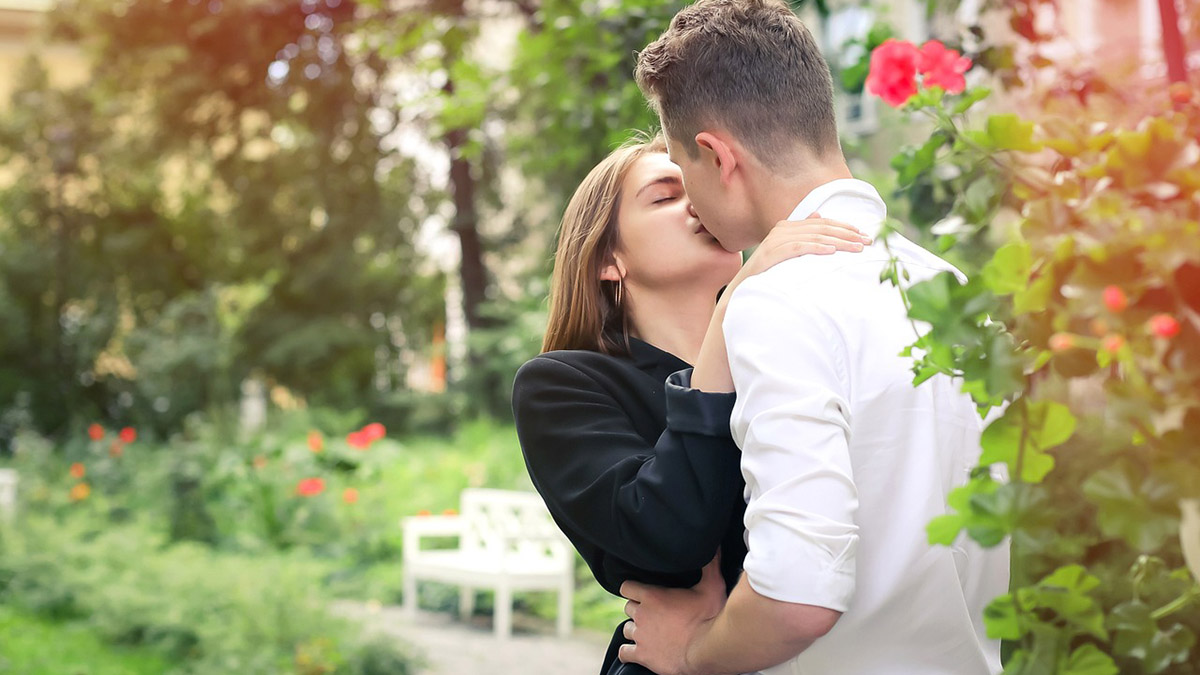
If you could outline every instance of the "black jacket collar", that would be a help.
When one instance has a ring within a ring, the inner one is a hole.
[[[691,365],[674,355],[637,338],[629,337],[631,357],[637,367],[655,378],[661,381],[673,373],[691,367]]]

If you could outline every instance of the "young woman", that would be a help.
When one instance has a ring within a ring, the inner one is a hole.
[[[869,240],[852,227],[817,218],[778,226],[743,266],[741,254],[728,252],[703,228],[685,193],[679,168],[669,160],[661,137],[617,149],[589,173],[571,199],[563,217],[550,294],[550,318],[541,353],[518,371],[512,398],[518,434],[531,478],[560,527],[583,557],[600,584],[615,596],[625,580],[677,587],[695,586],[706,563],[718,564],[728,589],[735,584],[746,552],[742,538],[743,492],[738,450],[728,428],[734,398],[721,329],[725,302],[735,284],[786,259],[802,255],[862,250]],[[625,641],[618,626],[601,671],[607,675],[648,674],[643,667],[616,661],[617,648]],[[688,389],[691,377],[724,384],[712,394]]]

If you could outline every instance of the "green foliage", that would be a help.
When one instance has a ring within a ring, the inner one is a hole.
[[[66,672],[88,675],[157,675],[167,670],[168,666],[162,658],[149,649],[106,645],[85,623],[57,624],[0,604],[0,633],[6,637],[0,644],[0,671],[19,673],[26,675],[56,675]],[[47,645],[55,645],[54,650],[48,650]]]
[[[1011,641],[1015,648],[1005,673],[1195,673],[1195,632],[1200,629],[1200,584],[1183,568],[1179,545],[1180,499],[1194,498],[1200,488],[1200,466],[1188,440],[1200,434],[1200,303],[1195,290],[1200,268],[1200,170],[1196,166],[1200,107],[1153,94],[1137,112],[1120,109],[1118,96],[1093,89],[1087,102],[1048,98],[1040,115],[994,114],[978,125],[966,115],[988,92],[971,88],[954,99],[937,90],[919,92],[907,109],[926,115],[935,125],[928,141],[901,151],[894,160],[903,196],[915,200],[928,186],[951,185],[936,202],[943,247],[996,241],[998,248],[979,247],[966,284],[948,273],[910,286],[894,264],[882,276],[897,286],[923,333],[910,349],[917,384],[938,372],[958,377],[983,411],[1007,404],[982,433],[983,453],[969,483],[949,494],[949,512],[928,524],[929,541],[948,546],[964,533],[985,546],[1011,538],[1014,559],[1013,591],[993,602],[984,613],[990,636]],[[1002,212],[1017,225],[1001,231],[990,221]],[[992,474],[1002,463],[1010,481],[999,481]]]
[[[66,432],[83,420],[109,419],[165,434],[179,429],[188,413],[232,402],[241,379],[254,371],[320,404],[343,406],[368,401],[377,391],[402,387],[401,347],[425,345],[442,310],[442,280],[419,267],[412,238],[429,211],[413,194],[419,187],[413,163],[383,142],[390,130],[377,119],[391,67],[373,55],[355,53],[354,2],[316,9],[304,3],[269,0],[243,3],[78,1],[59,3],[52,22],[55,36],[75,42],[89,56],[90,74],[77,88],[55,88],[35,61],[26,65],[9,107],[0,118],[0,156],[15,176],[0,189],[0,312],[8,327],[0,347],[0,408],[18,412],[43,431]]]
[[[324,596],[396,604],[402,601],[400,566],[403,517],[458,508],[461,490],[477,486],[532,490],[513,428],[482,420],[463,424],[453,437],[428,436],[378,440],[363,451],[350,445],[341,432],[364,422],[360,414],[317,410],[276,416],[269,427],[239,442],[226,441],[220,429],[192,420],[184,437],[168,446],[138,440],[124,446],[119,456],[111,455],[111,437],[58,448],[29,431],[17,437],[14,465],[21,472],[20,513],[35,513],[62,525],[58,536],[84,541],[115,528],[140,541],[170,542],[180,517],[173,481],[184,470],[196,480],[187,503],[213,518],[202,526],[204,547],[191,542],[170,547],[190,552],[186,555],[264,559],[263,566],[309,563],[319,579],[311,582]],[[60,566],[28,565],[19,574],[23,607],[54,620],[87,620],[94,613],[74,585],[60,583]],[[577,566],[580,588],[576,603],[576,624],[609,631],[621,614],[622,603],[596,585],[580,559]],[[555,615],[555,597],[545,594],[519,595],[518,606],[545,618]],[[429,586],[422,605],[451,610],[458,605],[456,591]],[[73,502],[68,493],[79,482],[68,474],[74,462],[82,463],[91,492],[82,500]],[[300,479],[322,478],[320,493],[307,497],[296,494]],[[101,549],[89,549],[71,559],[86,569]],[[6,554],[0,540],[0,587],[11,577],[5,570]],[[308,437],[314,430],[321,440],[319,453],[314,453]],[[346,503],[346,489],[354,489],[355,502]]]
[[[518,127],[510,142],[512,155],[527,174],[543,177],[556,215],[585,174],[633,131],[647,131],[657,127],[657,118],[647,106],[632,77],[636,54],[666,29],[671,17],[687,3],[661,0],[638,0],[616,4],[572,2],[568,0],[550,0],[540,5],[535,22],[522,33],[511,73],[511,85],[521,94],[512,114]]]
[[[362,648],[352,627],[327,615],[327,598],[317,589],[327,566],[297,557],[219,554],[197,545],[162,546],[156,537],[135,526],[112,527],[96,532],[78,521],[63,523],[47,517],[24,517],[19,528],[7,532],[0,549],[0,600],[41,615],[60,598],[68,595],[76,617],[86,617],[90,629],[112,644],[147,647],[177,665],[170,673],[381,672],[370,668],[388,660],[406,673],[408,661],[392,649],[387,654],[378,642]]]

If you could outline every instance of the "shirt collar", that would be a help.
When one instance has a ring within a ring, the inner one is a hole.
[[[836,179],[819,186],[806,195],[789,216],[789,220],[801,220],[811,217],[813,213],[820,211],[822,217],[837,219],[848,217],[845,212],[848,210],[855,214],[875,216],[881,224],[887,215],[886,205],[876,189],[870,184],[861,180],[850,178],[848,179]],[[853,224],[861,227],[860,223]]]

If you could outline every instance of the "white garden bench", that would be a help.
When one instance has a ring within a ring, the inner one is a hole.
[[[16,470],[12,469],[0,469],[0,518],[10,518],[15,514],[18,480],[18,475]]]
[[[415,617],[418,602],[417,582],[421,580],[440,582],[458,586],[460,590],[460,612],[464,618],[472,615],[476,589],[491,589],[495,591],[494,630],[497,638],[506,639],[511,635],[513,591],[553,590],[558,592],[557,633],[561,636],[569,635],[572,625],[574,578],[574,556],[571,548],[551,518],[540,496],[534,493],[490,489],[470,488],[462,491],[459,515],[435,515],[408,517],[402,520],[404,535],[403,549],[404,609]],[[430,537],[454,537],[458,540],[456,548],[421,549],[421,540]]]

